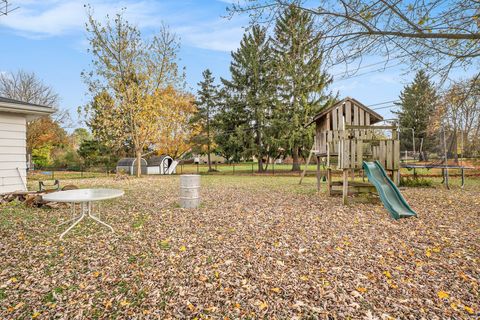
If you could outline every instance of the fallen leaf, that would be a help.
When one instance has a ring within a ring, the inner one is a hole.
[[[425,254],[427,257],[431,257],[432,253],[431,255],[431,249],[429,248],[427,248],[425,252]]]
[[[268,304],[266,302],[260,301],[260,304],[259,302],[258,306],[260,310],[264,310],[264,309],[268,308]]]
[[[474,310],[471,308],[467,306],[464,306],[464,310],[468,313],[472,315],[473,313],[474,315]]]
[[[437,294],[440,299],[448,299],[450,295],[447,292],[443,291],[438,291]]]
[[[390,287],[395,289],[398,288],[398,287],[393,280],[389,279],[387,279],[387,283],[388,283]]]

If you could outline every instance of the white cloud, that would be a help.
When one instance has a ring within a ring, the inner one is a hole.
[[[63,35],[84,30],[86,15],[86,9],[82,1],[72,0],[48,0],[40,3],[37,1],[23,0],[14,2],[21,7],[11,14],[0,19],[0,25],[11,29],[26,37],[47,37]],[[126,17],[141,28],[146,27],[159,26],[161,22],[154,14],[157,4],[151,1],[98,1],[89,1],[95,12],[95,16],[102,18],[109,14],[113,14],[117,12],[122,8],[127,8],[126,13]]]
[[[18,31],[23,35],[38,36],[45,36],[60,35],[77,28],[83,24],[84,18],[84,10],[81,3],[71,2],[66,2],[58,4],[54,4],[50,9],[39,11],[35,10],[34,5],[29,6],[27,2],[23,2],[25,3],[16,11],[0,20],[0,24],[11,29]]]
[[[174,2],[161,2],[150,0],[137,1],[133,0],[91,0],[90,3],[95,12],[95,16],[102,19],[108,14],[113,15],[121,9],[126,8],[125,15],[128,20],[142,28],[159,28],[162,21],[166,21],[181,38],[185,44],[200,48],[221,51],[231,51],[238,47],[243,32],[242,23],[239,19],[227,20],[215,14],[212,18],[212,13],[201,7],[195,8],[188,3]],[[45,0],[41,2],[32,0],[16,0],[15,4],[21,7],[13,13],[0,19],[0,27],[8,28],[22,36],[32,38],[41,38],[68,35],[77,35],[84,31],[86,19],[86,9],[83,1],[73,0]]]
[[[219,21],[217,22],[212,22],[194,26],[188,26],[175,28],[175,30],[185,42],[195,47],[212,50],[229,52],[238,48],[241,39],[244,32],[244,29],[240,26],[229,26],[227,21]]]

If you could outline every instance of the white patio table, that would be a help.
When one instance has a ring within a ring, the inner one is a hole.
[[[92,202],[106,200],[124,196],[124,191],[117,189],[77,189],[73,190],[61,191],[44,195],[43,200],[51,202],[57,202],[72,203],[72,210],[75,215],[75,204],[80,203],[81,207],[81,211],[80,215],[73,218],[60,224],[61,225],[74,221],[75,222],[60,235],[60,240],[66,234],[82,220],[86,217],[89,217],[101,224],[109,228],[113,232],[113,228],[108,224],[102,221],[96,216],[92,214]]]

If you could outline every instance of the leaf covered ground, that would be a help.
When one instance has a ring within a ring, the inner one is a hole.
[[[178,207],[178,177],[153,177],[116,181],[112,178],[76,180],[75,184],[85,187],[117,187],[127,191],[123,198],[103,203],[99,209],[104,220],[112,224],[116,232],[112,233],[90,220],[83,222],[61,242],[57,237],[65,227],[57,228],[57,224],[70,217],[70,209],[33,209],[13,204],[0,208],[0,318],[75,319],[90,318],[192,318],[235,319],[239,318],[378,319],[414,319],[477,318],[480,311],[480,218],[480,185],[471,183],[463,190],[456,188],[450,191],[441,188],[407,189],[403,194],[420,217],[393,221],[376,198],[359,197],[350,206],[341,206],[341,199],[315,193],[314,178],[309,178],[299,187],[297,177],[242,177],[202,176],[202,207],[189,211]]]

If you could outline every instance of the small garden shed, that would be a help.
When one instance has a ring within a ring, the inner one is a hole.
[[[167,174],[176,173],[174,172],[170,172],[170,168],[174,162],[174,161],[170,156],[166,155],[163,155],[159,156],[152,157],[146,162],[148,163],[147,172],[149,174]]]
[[[135,158],[122,158],[117,162],[116,171],[117,173],[122,172],[123,172],[127,173],[131,175],[135,175],[137,171],[137,159]],[[141,159],[141,173],[143,174],[147,174],[147,167],[148,165],[146,160],[142,158]]]
[[[49,107],[23,102],[7,98],[0,97],[0,194],[27,189],[26,178],[27,163],[26,150],[26,132],[27,122],[34,120],[40,117],[52,114],[55,110]]]

